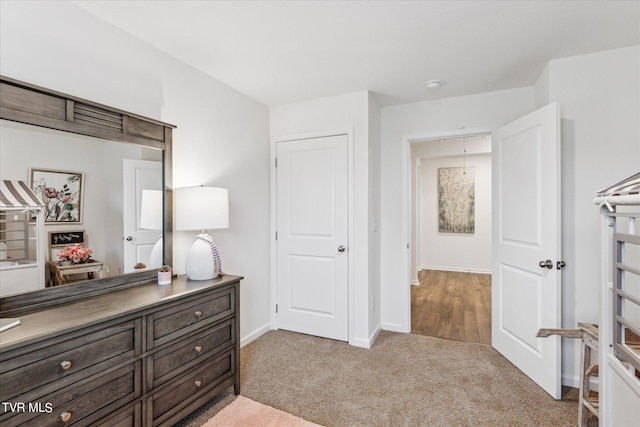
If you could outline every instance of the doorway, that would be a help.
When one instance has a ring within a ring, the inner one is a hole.
[[[461,341],[491,344],[491,138],[488,134],[458,137],[415,141],[410,144],[412,171],[411,187],[412,201],[412,240],[411,333]]]

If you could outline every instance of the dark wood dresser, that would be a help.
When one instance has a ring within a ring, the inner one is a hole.
[[[20,425],[39,426],[89,425],[104,426],[168,426],[174,424],[232,385],[237,395],[240,391],[239,284],[242,277],[226,276],[208,281],[189,281],[184,277],[174,278],[172,285],[159,287],[154,281],[18,316],[22,324],[0,333],[0,396],[2,403],[0,424],[7,427]]]

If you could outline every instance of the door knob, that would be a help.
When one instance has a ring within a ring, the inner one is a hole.
[[[340,245],[338,248],[339,253],[340,252],[344,252],[346,248],[345,247],[344,245]]]
[[[553,267],[553,263],[551,260],[547,259],[539,262],[539,266],[542,268],[552,269]]]
[[[133,240],[132,236],[127,236],[126,239],[128,241],[132,241]]]

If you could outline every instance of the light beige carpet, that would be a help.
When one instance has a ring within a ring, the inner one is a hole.
[[[290,414],[241,396],[238,396],[234,401],[225,407],[213,417],[206,422],[202,427],[320,427],[320,426]]]

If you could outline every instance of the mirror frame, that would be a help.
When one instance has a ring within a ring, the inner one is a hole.
[[[172,170],[172,131],[176,126],[100,104],[6,77],[0,75],[0,119],[23,123],[117,142],[129,143],[162,150],[163,181],[164,191],[163,213],[164,217],[163,242],[163,264],[172,265],[173,193]],[[46,288],[0,298],[0,316],[5,317],[16,316],[54,305],[63,304],[91,296],[109,292],[117,288],[136,286],[156,278],[156,269],[142,272],[136,272],[78,283],[71,286],[61,286]]]

